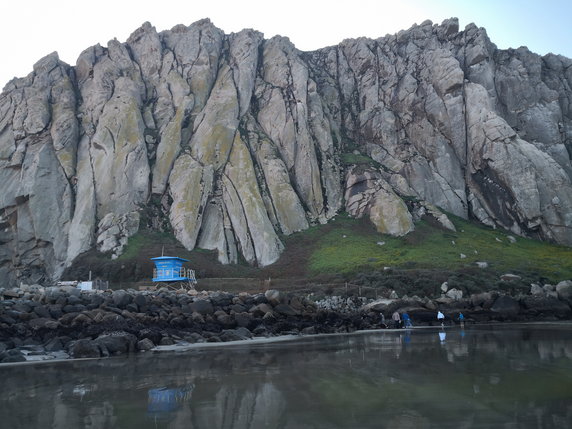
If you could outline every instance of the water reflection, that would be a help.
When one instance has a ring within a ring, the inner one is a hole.
[[[149,389],[148,392],[148,398],[147,415],[154,419],[169,420],[175,415],[175,411],[179,410],[183,404],[190,402],[194,385],[189,385],[181,388],[169,388],[165,387]]]
[[[128,358],[1,367],[0,416],[2,427],[101,428],[349,428],[498,427],[568,428],[572,419],[572,325],[535,325],[531,326],[487,327],[464,329],[413,329],[321,338],[310,337],[294,342],[198,350],[176,354],[149,354]]]

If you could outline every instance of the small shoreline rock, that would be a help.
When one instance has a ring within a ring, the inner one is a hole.
[[[157,347],[166,347],[179,344],[212,343],[249,340],[256,338],[271,338],[286,335],[306,335],[350,332],[388,327],[382,324],[381,312],[388,322],[394,311],[407,311],[416,325],[437,325],[436,308],[445,313],[447,323],[454,324],[460,311],[465,315],[465,323],[475,323],[513,321],[572,320],[572,282],[562,282],[553,289],[533,287],[529,295],[514,297],[493,292],[488,292],[463,298],[460,294],[445,294],[436,299],[413,297],[392,298],[375,300],[354,296],[347,297],[331,296],[320,299],[272,290],[257,294],[197,291],[174,291],[166,289],[155,291],[139,291],[131,290],[81,291],[72,287],[44,287],[36,285],[13,289],[0,289],[0,363],[7,363],[73,358],[99,358],[153,350]]]

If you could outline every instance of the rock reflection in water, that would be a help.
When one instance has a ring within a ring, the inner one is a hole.
[[[323,338],[309,337],[291,342],[202,349],[179,353],[148,354],[126,358],[13,366],[1,366],[0,419],[2,427],[17,428],[237,428],[366,428],[493,427],[498,426],[546,428],[568,428],[572,419],[572,325],[535,325],[442,330],[422,329],[335,336]]]

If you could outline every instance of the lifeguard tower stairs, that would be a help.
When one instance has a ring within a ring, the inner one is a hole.
[[[188,262],[188,260],[182,258],[169,256],[160,256],[162,257],[151,258],[155,265],[153,272],[153,277],[152,281],[159,287],[163,286],[172,289],[194,289],[194,287],[197,282],[194,270],[183,267],[184,262]]]

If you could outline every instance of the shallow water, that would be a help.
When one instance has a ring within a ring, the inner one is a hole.
[[[344,335],[304,338],[286,342],[253,344],[189,350],[179,353],[165,352],[110,359],[0,366],[0,427],[13,428],[457,428],[572,428],[572,324],[531,324],[439,329],[423,328],[406,331],[381,331]]]

